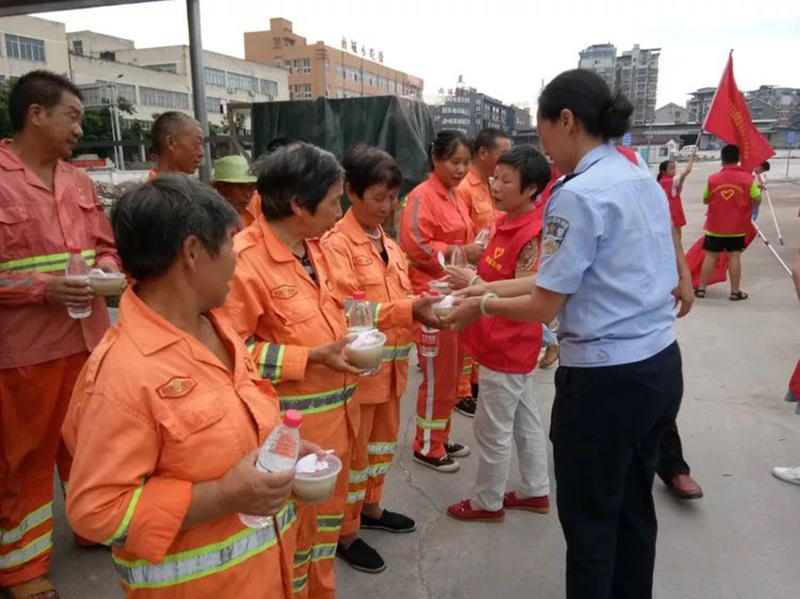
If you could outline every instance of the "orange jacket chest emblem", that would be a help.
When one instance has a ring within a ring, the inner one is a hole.
[[[165,399],[170,399],[185,396],[197,386],[196,382],[190,378],[173,377],[169,382],[158,389],[159,396]]]

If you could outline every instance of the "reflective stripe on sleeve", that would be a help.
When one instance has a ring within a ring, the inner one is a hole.
[[[14,272],[35,272],[48,273],[66,270],[69,257],[69,253],[58,253],[56,254],[44,255],[12,260],[0,263],[0,270],[6,270]],[[81,254],[89,266],[94,266],[97,251],[93,249],[82,250]]]
[[[294,409],[306,414],[323,412],[334,409],[351,401],[357,385],[350,385],[330,391],[313,394],[288,396],[290,395],[280,395],[280,408],[283,413],[289,409]]]

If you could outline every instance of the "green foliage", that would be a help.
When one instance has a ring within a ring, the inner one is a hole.
[[[8,112],[8,102],[12,86],[11,81],[7,79],[4,83],[0,84],[0,138],[6,138],[11,137],[13,133]]]

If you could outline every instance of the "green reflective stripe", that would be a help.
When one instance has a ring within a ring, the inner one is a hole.
[[[369,455],[390,455],[395,453],[397,448],[397,442],[374,442],[368,444],[367,451]]]
[[[349,385],[349,386],[336,389],[331,391],[314,394],[289,396],[280,396],[280,409],[284,412],[289,409],[294,409],[306,414],[317,413],[333,409],[351,401],[355,391],[356,385]]]
[[[307,575],[302,575],[304,576],[297,577],[293,579],[293,593],[299,593],[304,590],[307,583]]]
[[[0,263],[0,270],[8,270],[14,272],[52,272],[66,269],[69,257],[69,253],[59,253],[12,260],[6,262]],[[81,251],[81,254],[90,266],[94,264],[96,253],[94,249]]]
[[[318,532],[337,532],[341,527],[343,519],[343,515],[337,515],[333,516],[327,515],[317,517],[317,528]]]
[[[296,503],[291,500],[277,513],[277,522],[278,528],[283,535],[296,521],[297,513]]]
[[[379,316],[382,305],[381,303],[370,302],[369,304],[370,310],[372,314],[373,324],[374,327],[377,327],[379,320]]]
[[[17,550],[0,557],[0,570],[7,569],[29,562],[41,554],[51,549],[52,545],[52,531],[47,532],[26,545]]]
[[[29,531],[47,521],[52,519],[53,515],[53,505],[51,501],[25,516],[25,517],[16,528],[8,530],[0,529],[0,546],[5,545],[9,545],[18,541]]]
[[[136,506],[140,498],[144,486],[139,486],[134,492],[122,521],[112,536],[105,540],[103,544],[110,545],[116,541],[122,540],[124,544],[124,540],[127,536],[128,529]]]
[[[375,477],[387,474],[390,469],[391,465],[390,463],[385,463],[383,464],[374,464],[369,467],[369,477]]]
[[[383,351],[383,361],[388,362],[397,360],[408,359],[409,355],[410,355],[411,345],[397,346],[384,346]]]
[[[347,500],[347,504],[351,505],[363,500],[364,500],[366,493],[364,489],[360,489],[360,490],[348,493]]]
[[[445,430],[448,421],[446,419],[442,420],[430,420],[417,416],[417,425],[424,429],[435,430]]]
[[[262,377],[276,383],[280,382],[282,371],[282,365],[285,349],[284,345],[265,342],[263,347],[257,360],[257,366]]]
[[[332,559],[335,558],[336,548],[337,543],[330,543],[328,544],[321,544],[313,546],[311,552],[311,556],[312,562],[328,559]]]
[[[473,367],[471,363],[462,367],[462,374],[469,374],[473,371]]]
[[[368,477],[367,469],[362,470],[350,470],[349,475],[349,484],[357,484],[366,481]]]
[[[296,551],[294,557],[294,567],[297,568],[302,566],[306,564],[310,559],[311,553],[311,549],[303,551]]]
[[[246,529],[221,542],[196,549],[166,556],[160,564],[153,564],[143,559],[132,561],[123,560],[112,555],[115,567],[124,584],[132,589],[145,588],[162,588],[207,576],[230,568],[275,545],[278,539],[274,527],[269,526],[262,529]]]

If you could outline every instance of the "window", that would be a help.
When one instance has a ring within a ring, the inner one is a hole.
[[[377,85],[379,89],[384,90],[388,90],[389,88],[389,81],[388,79],[384,77],[378,76],[377,81]]]
[[[205,67],[204,71],[205,73],[205,83],[209,85],[213,85],[221,87],[226,87],[226,82],[225,71],[208,67]]]
[[[210,114],[223,114],[222,103],[223,105],[222,99],[214,97],[206,97],[206,111]]]
[[[146,68],[157,71],[170,73],[177,74],[177,63],[164,63],[162,64],[145,65],[145,69]]]
[[[345,90],[341,88],[337,88],[336,93],[336,97],[337,99],[341,99],[346,97],[345,92],[346,94]]]
[[[336,76],[339,78],[344,79],[345,77],[345,73],[343,65],[340,63],[336,63]]]
[[[35,62],[46,62],[44,41],[42,40],[9,34],[6,34],[6,51],[9,58],[24,60]]]
[[[312,99],[312,86],[309,84],[305,84],[301,85],[294,85],[293,90],[292,99],[297,100]]]
[[[283,67],[283,63],[281,58],[275,58],[273,64],[274,67],[277,68],[282,69]]]
[[[373,86],[373,87],[377,86],[377,77],[375,74],[368,71],[364,71],[363,76],[365,85]]]
[[[74,54],[82,56],[84,52],[83,47],[83,41],[81,40],[74,40],[73,43],[73,50]]]
[[[264,79],[259,79],[261,94],[271,96],[278,96],[278,83],[273,81]]]
[[[311,74],[311,66],[310,59],[298,59],[293,61],[292,62],[292,68],[290,69],[290,73],[299,74]]]
[[[345,66],[344,69],[345,75],[345,79],[351,81],[356,82],[360,81],[361,77],[361,71],[352,67]]]
[[[173,109],[189,109],[189,98],[187,93],[177,92],[140,86],[141,105]]]
[[[330,65],[329,60],[325,59],[324,62],[324,68],[325,74],[329,74],[330,70]]]
[[[227,77],[228,83],[228,87],[233,90],[258,91],[258,80],[254,77],[247,75],[232,72],[228,72]]]

